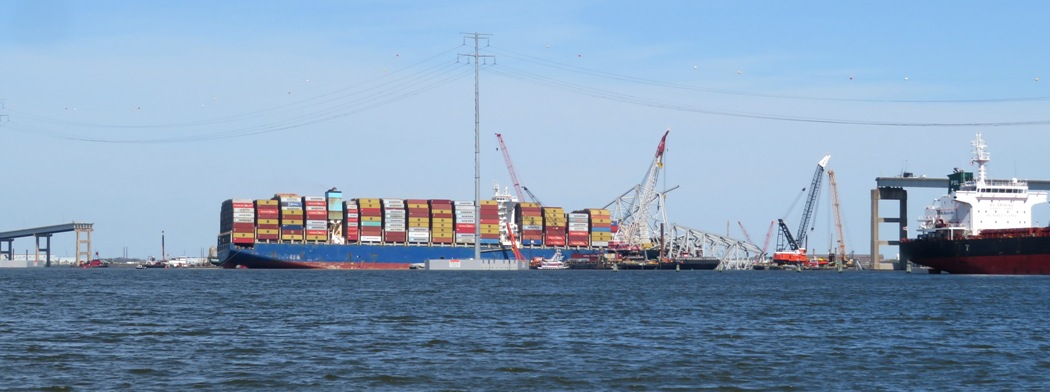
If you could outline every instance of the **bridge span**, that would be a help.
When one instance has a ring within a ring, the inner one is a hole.
[[[45,256],[45,265],[49,267],[51,263],[51,237],[55,234],[67,232],[76,232],[76,264],[87,263],[91,258],[91,237],[93,230],[93,223],[83,223],[74,222],[70,223],[1,232],[0,233],[0,258],[7,260],[14,260],[13,241],[18,238],[34,237],[36,241],[35,252],[35,260],[40,260],[41,251]],[[45,239],[45,245],[41,248],[41,239]]]

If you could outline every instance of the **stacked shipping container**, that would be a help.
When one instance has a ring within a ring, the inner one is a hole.
[[[588,214],[584,213],[575,212],[568,214],[567,238],[566,245],[569,246],[590,246],[590,235],[588,221]]]
[[[566,235],[567,223],[566,216],[563,209],[559,207],[542,207],[543,221],[543,244],[550,246],[566,246]]]
[[[345,202],[345,230],[347,243],[357,243],[360,239],[360,230],[359,226],[360,218],[358,206],[356,200],[349,200]]]
[[[254,200],[255,211],[256,237],[257,241],[263,242],[276,241],[280,240],[280,212],[278,200],[266,199]]]
[[[305,210],[305,240],[313,242],[322,241],[327,241],[328,230],[327,223],[328,213],[325,198],[320,196],[305,196],[301,199]]]
[[[332,243],[473,245],[476,240],[487,245],[499,244],[501,225],[499,201],[481,200],[479,217],[473,201],[362,198],[343,201],[343,193],[334,188],[325,193],[325,197],[315,196],[301,197],[295,194],[275,194],[272,199],[232,199],[223,201],[220,224],[220,244],[229,243],[250,245],[256,242],[297,241]],[[542,207],[537,203],[517,203],[514,207],[514,218],[519,230],[517,238],[526,246],[607,247],[616,228],[607,209],[586,209],[567,214],[561,207]],[[480,238],[475,236],[475,230],[480,231]]]
[[[588,212],[591,234],[591,246],[603,247],[607,247],[612,238],[611,227],[611,219],[610,212],[605,209],[586,209],[587,214]]]
[[[380,199],[376,198],[356,199],[359,206],[360,216],[360,241],[363,243],[378,243],[382,241],[382,211]]]
[[[427,200],[423,199],[406,199],[408,223],[408,233],[407,240],[411,243],[429,243],[431,234],[430,229],[430,208]]]
[[[280,219],[281,231],[280,235],[281,241],[304,241],[304,218],[302,202],[301,198],[297,195],[293,194],[275,194],[274,199],[279,201],[280,209]]]
[[[382,199],[383,219],[383,241],[387,243],[405,243],[407,239],[406,230],[406,216],[404,199]]]
[[[531,246],[542,245],[543,235],[543,213],[539,204],[523,202],[516,205],[515,210],[516,223],[520,231],[520,240],[522,245]]]
[[[500,223],[499,214],[499,206],[497,201],[493,200],[480,200],[480,216],[478,221],[480,225],[480,244],[499,244],[499,227]]]
[[[228,236],[230,242],[236,244],[253,244],[255,241],[255,214],[252,200],[248,199],[231,199],[223,202],[220,214],[220,233],[224,236]]]
[[[455,243],[460,244],[475,244],[476,225],[478,224],[476,215],[475,206],[473,201],[455,201],[454,205]]]
[[[432,243],[437,244],[452,244],[454,237],[453,208],[451,200],[429,200],[430,211],[430,223]]]

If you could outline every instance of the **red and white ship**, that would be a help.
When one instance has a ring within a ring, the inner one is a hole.
[[[934,201],[921,220],[918,238],[901,240],[901,252],[904,259],[930,268],[930,273],[948,272],[954,274],[1050,274],[1050,228],[1032,228],[1032,207],[1036,204],[1047,202],[1048,194],[1044,191],[1030,191],[1026,181],[1017,179],[1001,180],[987,179],[986,166],[991,159],[979,132],[972,144],[974,151],[973,163],[977,165],[976,179],[972,174],[958,169],[949,176],[949,193]]]

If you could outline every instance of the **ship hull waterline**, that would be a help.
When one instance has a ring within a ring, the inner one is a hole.
[[[402,270],[409,269],[414,265],[422,265],[429,259],[472,259],[474,251],[473,246],[422,246],[353,244],[349,245],[325,244],[316,244],[260,243],[250,247],[231,247],[219,251],[220,265],[225,268],[274,269],[334,269],[357,270]],[[550,258],[556,252],[556,248],[526,248],[520,250],[527,261],[537,258]],[[502,259],[510,259],[514,257],[512,250],[499,247],[482,247],[483,258]],[[578,256],[601,254],[601,249],[575,249],[562,252]]]
[[[1027,237],[1025,238],[1005,238],[958,240],[912,240],[901,244],[901,250],[906,259],[929,268],[931,273],[944,272],[955,274],[1033,275],[1050,275],[1050,237]]]

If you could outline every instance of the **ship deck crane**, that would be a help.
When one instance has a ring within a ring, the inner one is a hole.
[[[792,263],[800,263],[806,261],[806,253],[807,239],[809,228],[809,223],[817,204],[822,177],[827,164],[830,159],[830,155],[826,155],[818,162],[811,181],[809,191],[800,224],[799,228],[793,236],[783,219],[778,219],[781,235],[785,240],[790,249],[780,249],[774,253],[773,259],[777,264]]]
[[[518,180],[512,161],[501,134],[496,132],[496,137],[498,141],[500,150],[501,150],[503,156],[519,201],[524,201],[524,197],[522,192],[522,188]]]
[[[532,201],[533,202],[542,206],[544,204],[526,187],[522,187],[523,189],[528,195]]]

